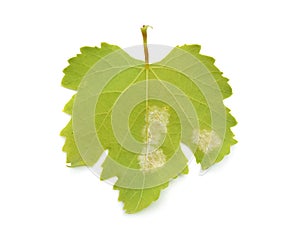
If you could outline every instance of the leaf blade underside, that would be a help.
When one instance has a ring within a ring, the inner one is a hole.
[[[165,58],[160,62],[150,65],[150,70],[147,77],[145,68],[141,66],[131,68],[124,71],[115,76],[105,87],[98,100],[95,112],[95,123],[98,137],[102,144],[104,149],[108,150],[108,157],[112,160],[128,168],[140,170],[141,168],[140,154],[126,150],[115,138],[111,121],[112,117],[112,110],[119,98],[130,86],[140,83],[149,79],[159,81],[163,85],[164,82],[168,82],[177,87],[183,93],[187,96],[196,110],[200,127],[210,130],[211,117],[206,99],[201,92],[195,90],[198,88],[182,73],[166,68],[166,64],[174,62],[176,55],[175,49]],[[157,107],[160,109],[168,108],[168,113],[170,117],[166,132],[164,143],[162,144],[161,149],[167,161],[172,158],[172,155],[177,152],[181,161],[185,168],[176,171],[177,174],[165,177],[168,180],[149,188],[127,188],[122,186],[122,176],[117,170],[113,170],[109,159],[105,159],[102,165],[103,169],[101,174],[100,179],[105,180],[117,176],[119,180],[114,184],[114,189],[119,190],[119,200],[124,203],[124,210],[128,213],[135,213],[145,208],[158,199],[161,191],[167,187],[170,181],[179,175],[188,173],[187,160],[180,148],[180,141],[191,147],[195,146],[189,141],[182,141],[180,121],[176,112],[170,108],[162,101],[147,99],[147,105]],[[97,62],[107,55],[121,49],[116,46],[102,43],[101,48],[95,47],[85,47],[81,49],[81,54],[69,60],[69,65],[64,71],[65,75],[62,81],[62,86],[69,89],[76,91],[85,75],[90,71]],[[228,79],[224,77],[214,64],[214,59],[200,54],[200,45],[185,45],[178,48],[193,56],[203,64],[215,80],[224,99],[231,96],[232,92],[231,88],[228,84]],[[72,125],[72,109],[75,99],[76,93],[66,105],[63,111],[71,116],[71,119],[65,128],[61,131],[61,135],[66,138],[63,150],[67,155],[67,162],[70,167],[84,166],[85,164],[76,145]],[[226,108],[226,127],[225,138],[217,158],[210,163],[203,162],[204,152],[197,148],[194,153],[197,163],[201,164],[203,169],[206,169],[215,163],[220,161],[230,152],[230,148],[236,141],[230,127],[236,126],[236,121],[230,113],[230,109]],[[145,122],[146,109],[144,101],[136,106],[129,118],[129,122],[130,130],[135,138],[143,143],[142,126]],[[171,96],[173,92],[165,86],[166,90]],[[180,95],[174,96],[174,99]]]

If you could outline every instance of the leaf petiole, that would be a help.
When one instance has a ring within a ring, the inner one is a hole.
[[[143,38],[144,53],[145,57],[145,68],[148,69],[149,69],[149,55],[147,43],[147,30],[149,27],[152,28],[151,26],[147,25],[143,25],[141,29],[142,34]]]

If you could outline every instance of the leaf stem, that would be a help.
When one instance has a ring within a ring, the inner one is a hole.
[[[151,26],[147,25],[143,25],[141,29],[142,34],[143,38],[144,53],[145,57],[145,68],[148,69],[149,69],[149,55],[147,43],[147,30],[149,27],[152,28]]]
[[[143,42],[145,59],[145,64],[146,78],[145,82],[146,86],[145,87],[146,91],[145,100],[146,105],[145,106],[146,113],[145,118],[146,123],[145,127],[146,137],[146,159],[148,159],[149,149],[149,124],[148,120],[149,114],[148,97],[149,99],[148,92],[148,83],[149,67],[149,55],[147,43],[147,31],[148,27],[152,27],[148,25],[143,25],[141,29],[142,34],[143,38]]]

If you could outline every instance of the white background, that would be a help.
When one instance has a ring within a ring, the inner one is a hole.
[[[190,0],[178,1],[87,1],[12,1],[0,2],[0,62],[1,78],[0,95],[1,107],[0,134],[1,138],[0,195],[0,231],[187,231],[300,231],[300,184],[299,119],[300,82],[299,67],[300,60],[299,9],[296,0],[273,1],[232,1],[194,1]],[[229,79],[235,94],[225,102],[239,122],[234,131],[239,142],[232,150],[230,155],[204,175],[199,175],[199,168],[192,163],[190,174],[171,183],[169,188],[162,192],[159,201],[137,215],[123,214],[121,203],[117,201],[118,192],[112,190],[112,186],[100,181],[86,168],[72,169],[65,167],[65,154],[61,151],[64,141],[58,134],[70,118],[60,111],[73,92],[60,87],[63,68],[67,66],[67,60],[79,52],[79,48],[86,45],[97,46],[103,41],[124,47],[141,44],[141,37],[139,29],[142,24],[150,24],[155,28],[149,31],[149,42],[173,46],[188,43],[202,44],[202,53],[216,58],[216,64]]]

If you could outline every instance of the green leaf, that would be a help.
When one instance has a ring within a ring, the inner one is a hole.
[[[77,90],[79,85],[81,81],[84,76],[98,60],[104,57],[110,53],[119,49],[121,49],[119,47],[105,43],[101,43],[101,48],[95,47],[83,47],[80,49],[81,53],[77,55],[77,56],[70,59],[68,61],[70,65],[63,70],[65,76],[63,77],[62,84],[63,87],[73,90]]]
[[[69,66],[63,70],[65,75],[62,81],[62,86],[69,89],[73,90],[77,90],[80,83],[85,74],[89,71],[98,60],[110,53],[119,49],[119,47],[105,43],[101,43],[101,48],[95,47],[83,47],[79,50],[82,52],[75,57],[68,60]],[[63,147],[63,151],[67,153],[66,162],[68,167],[84,166],[85,162],[83,161],[79,152],[76,145],[73,133],[72,124],[72,120],[70,120],[66,127],[61,131],[60,135],[66,138],[65,143]],[[66,114],[72,115],[72,110],[76,94],[71,99],[65,106],[63,110]]]
[[[175,67],[180,70],[186,70],[186,74],[190,77],[194,75],[193,73],[196,69],[195,67],[200,64],[191,58],[190,54],[198,60],[203,65],[202,69],[203,71],[196,74],[194,81],[200,85],[204,85],[208,84],[203,81],[207,76],[212,76],[219,88],[215,90],[221,93],[224,99],[230,97],[232,94],[232,89],[228,83],[228,79],[222,76],[222,72],[214,65],[215,60],[211,57],[200,54],[200,45],[185,45],[177,48],[181,50],[175,49],[159,63],[163,66],[167,65],[169,67]],[[194,85],[188,84],[189,80],[181,78],[179,81],[169,77],[168,82],[172,82],[182,89],[192,102],[199,118],[205,118],[205,120],[199,120],[200,128],[204,128],[206,130],[212,130],[211,125],[210,127],[211,120],[209,111],[214,111],[213,107],[209,107],[205,98],[201,92],[197,91],[197,87]],[[226,121],[226,126],[224,140],[221,148],[216,155],[210,154],[214,157],[213,161],[208,161],[208,159],[202,160],[206,153],[198,147],[195,152],[196,161],[202,164],[202,169],[207,169],[215,163],[221,161],[224,157],[226,155],[230,153],[230,146],[235,144],[238,142],[234,139],[234,135],[230,128],[237,124],[235,119],[230,113],[230,109],[225,108],[226,112],[223,116]],[[209,100],[213,100],[217,94],[212,94]],[[183,54],[180,50],[188,52]],[[164,77],[171,76],[166,74],[165,73]],[[212,89],[208,91],[214,92]]]
[[[125,212],[130,214],[138,212],[147,207],[154,201],[155,201],[159,198],[161,190],[162,190],[168,186],[168,183],[164,183],[166,184],[162,185],[148,189],[141,189],[143,190],[135,189],[131,189],[114,186],[114,190],[119,190],[119,201],[125,202],[124,203],[124,208]]]
[[[214,58],[200,54],[200,45],[186,45],[174,48],[162,61],[150,65],[131,57],[117,46],[102,43],[101,48],[93,47],[83,47],[80,54],[69,60],[70,65],[64,70],[65,75],[62,82],[63,87],[78,91],[66,105],[63,111],[73,117],[61,133],[66,139],[63,149],[67,154],[67,163],[72,167],[86,165],[93,169],[106,149],[108,153],[101,166],[102,171],[99,179],[108,181],[117,176],[117,181],[113,183],[114,189],[119,190],[119,200],[124,203],[124,210],[128,213],[135,213],[145,208],[158,199],[161,191],[167,187],[170,181],[182,174],[188,174],[188,158],[183,154],[180,144],[184,144],[190,148],[202,169],[207,169],[217,162],[221,161],[230,151],[230,146],[236,143],[231,129],[237,122],[224,105],[223,100],[233,94],[227,80],[214,64]]]

